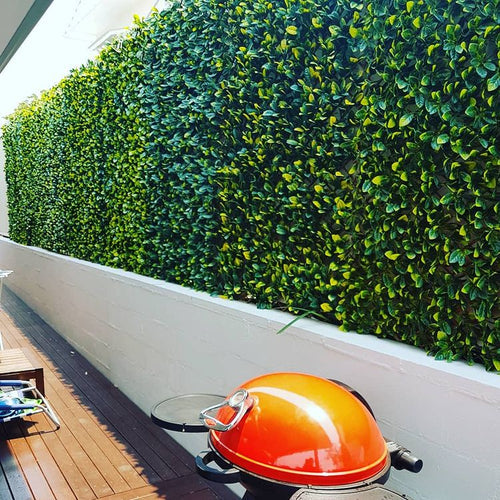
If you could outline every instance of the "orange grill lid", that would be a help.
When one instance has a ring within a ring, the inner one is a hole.
[[[349,391],[329,380],[302,373],[274,373],[255,378],[241,385],[236,391],[244,389],[248,392],[245,412],[237,424],[227,430],[210,430],[209,439],[212,446],[220,455],[242,470],[268,479],[295,485],[330,486],[350,484],[371,479],[377,476],[389,465],[390,461],[385,441],[374,419],[366,407]],[[222,406],[217,412],[216,417],[220,425],[234,421],[241,407]]]

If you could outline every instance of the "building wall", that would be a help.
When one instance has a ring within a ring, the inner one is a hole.
[[[500,448],[497,442],[500,435],[500,378],[478,366],[467,366],[460,362],[448,363],[436,361],[415,348],[372,337],[342,332],[333,326],[306,319],[300,320],[279,336],[275,333],[293,317],[278,311],[259,310],[250,304],[224,300],[168,283],[50,253],[39,249],[21,246],[3,238],[0,242],[0,267],[15,270],[5,283],[127,395],[146,412],[158,401],[179,394],[203,392],[226,394],[241,383],[255,376],[274,371],[299,371],[344,381],[362,393],[372,406],[384,435],[401,443],[424,460],[424,468],[418,476],[402,470],[392,472],[389,486],[418,500],[492,500],[500,498]],[[206,447],[204,435],[176,435],[177,439],[193,453]]]

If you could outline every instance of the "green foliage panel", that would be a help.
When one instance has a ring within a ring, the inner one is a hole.
[[[4,128],[11,237],[17,241],[167,280],[221,295],[297,312],[308,311],[349,330],[386,337],[421,347],[441,359],[483,363],[488,370],[500,370],[498,169],[499,165],[500,9],[498,0],[357,1],[279,0],[229,1],[186,0],[144,21],[139,20],[123,42],[106,48],[97,59],[84,65],[39,98],[20,106]]]

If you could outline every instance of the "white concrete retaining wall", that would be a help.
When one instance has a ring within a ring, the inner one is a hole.
[[[359,390],[371,404],[384,435],[402,443],[424,460],[424,468],[418,476],[404,471],[392,473],[389,486],[418,500],[500,500],[500,377],[477,366],[436,361],[417,349],[372,337],[340,332],[337,328],[311,320],[301,320],[280,335],[275,333],[293,317],[285,313],[257,309],[252,305],[224,300],[160,281],[68,258],[0,239],[0,268],[15,270],[5,283],[127,395],[146,412],[159,400],[183,393],[206,392],[225,394],[249,378],[273,371],[299,371],[342,380]],[[192,453],[204,448],[205,438],[200,435],[190,438],[180,439]]]

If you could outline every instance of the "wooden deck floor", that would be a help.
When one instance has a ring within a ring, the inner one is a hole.
[[[0,310],[0,328],[5,348],[27,347],[44,369],[46,395],[61,421],[61,428],[55,432],[53,425],[44,414],[0,425],[0,500],[51,499],[90,499],[124,500],[139,499],[233,500],[238,497],[221,485],[206,482],[194,472],[194,459],[162,430],[154,425],[147,416],[99,373],[62,338],[8,289],[4,288]]]

